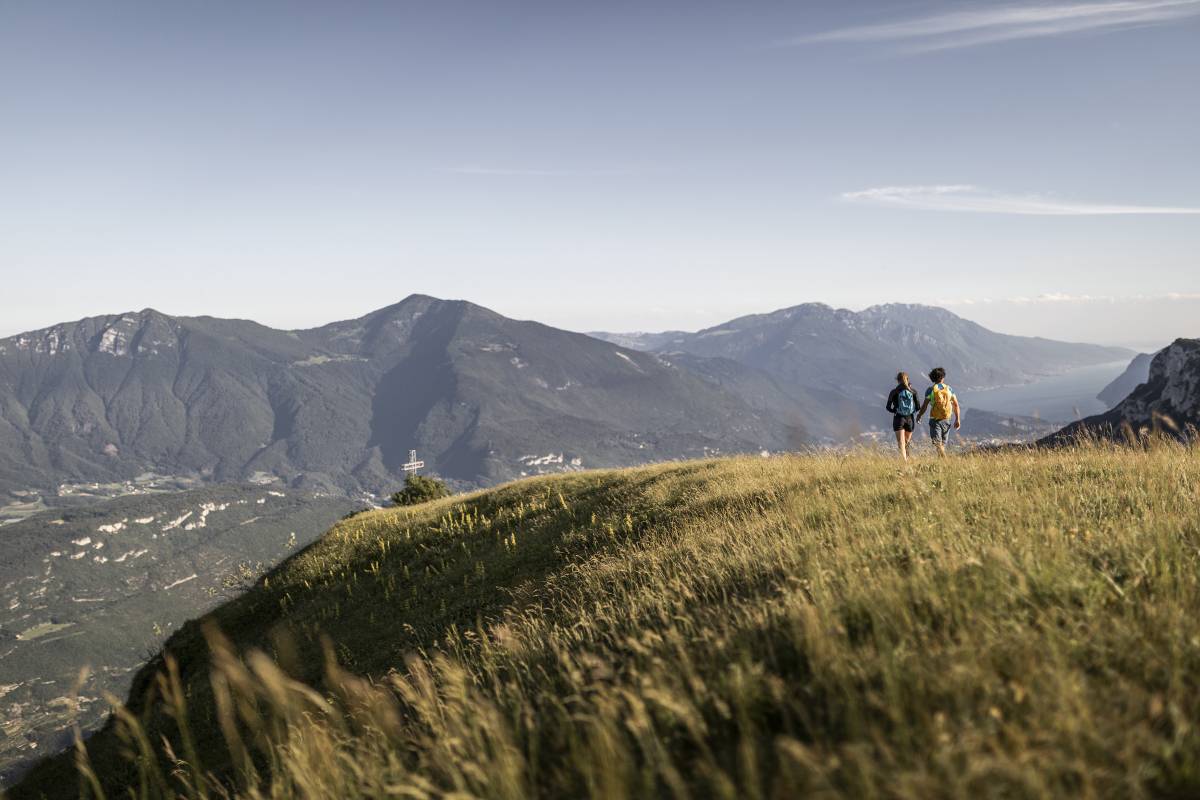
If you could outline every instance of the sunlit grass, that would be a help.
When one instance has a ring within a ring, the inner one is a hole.
[[[137,796],[233,794],[243,797],[1002,797],[1183,797],[1200,795],[1200,457],[1194,448],[1165,443],[1139,450],[1097,445],[1065,450],[966,454],[902,470],[893,458],[867,454],[732,459],[530,480],[472,496],[352,517],[275,572],[254,591],[172,638],[157,680],[141,679],[131,709],[79,754],[83,793],[127,787]],[[52,786],[67,770],[50,765],[28,785]]]

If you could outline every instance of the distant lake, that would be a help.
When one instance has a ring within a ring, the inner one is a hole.
[[[962,390],[960,398],[965,409],[976,408],[1007,414],[1038,417],[1049,422],[1066,423],[1079,418],[1106,411],[1107,407],[1095,397],[1104,387],[1124,371],[1129,362],[1122,361],[1074,369],[1024,385],[1004,387],[980,391]]]

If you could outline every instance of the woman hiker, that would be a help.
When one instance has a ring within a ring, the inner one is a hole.
[[[887,397],[886,410],[893,413],[893,429],[895,433],[898,447],[901,456],[904,461],[908,462],[908,447],[914,432],[915,426],[914,416],[917,410],[917,402],[916,395],[909,382],[909,378],[906,372],[900,371],[896,377],[897,385]]]

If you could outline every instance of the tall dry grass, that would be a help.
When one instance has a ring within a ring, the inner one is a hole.
[[[1164,442],[1137,450],[1096,443],[1071,449],[967,454],[902,470],[892,458],[868,454],[733,459],[528,481],[469,497],[354,517],[276,571],[251,593],[177,635],[109,729],[78,750],[76,766],[47,764],[21,791],[67,785],[87,796],[288,798],[447,797],[528,798],[724,797],[728,798],[1195,797],[1200,788],[1200,453],[1186,446]]]

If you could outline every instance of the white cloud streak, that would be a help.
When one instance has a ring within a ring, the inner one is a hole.
[[[553,178],[578,178],[623,176],[636,174],[630,171],[614,170],[569,170],[494,167],[471,165],[461,165],[445,168],[441,171],[455,174],[472,176],[493,177],[530,177]]]
[[[970,185],[953,184],[947,185],[890,186],[843,193],[840,198],[844,201],[904,209],[940,211],[1042,216],[1150,215],[1200,215],[1200,207],[1186,207],[1090,203],[1063,200],[1037,195],[1016,195],[993,192]]]
[[[1200,301],[1200,293],[1175,292],[1155,295],[1130,295],[1124,296],[1077,294],[1056,292],[1030,296],[1018,296],[999,298],[965,298],[940,300],[938,305],[949,306],[970,306],[1008,304],[1025,306],[1030,305],[1069,305],[1161,302]]]
[[[888,23],[848,27],[791,39],[781,44],[791,46],[819,43],[853,43],[902,42],[904,52],[914,53],[974,46],[1014,40],[1050,37],[1086,32],[1100,32],[1167,23],[1200,14],[1200,0],[1109,0],[1104,2],[1063,3],[1043,5],[1010,5],[949,12]]]

